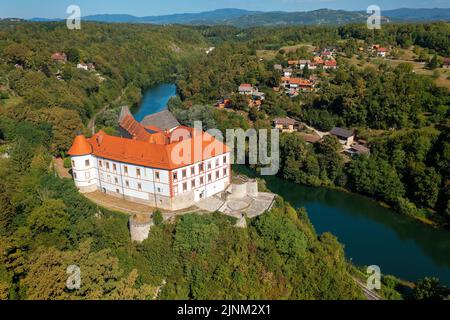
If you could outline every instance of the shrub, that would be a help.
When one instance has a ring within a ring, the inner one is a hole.
[[[153,220],[155,224],[156,225],[161,225],[163,221],[163,216],[160,210],[156,210],[153,214]]]
[[[64,158],[63,162],[64,168],[69,169],[72,167],[71,163],[71,159],[69,158]]]

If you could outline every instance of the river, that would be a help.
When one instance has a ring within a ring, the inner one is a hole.
[[[337,236],[340,242],[344,244],[347,258],[357,265],[378,265],[384,274],[391,274],[406,280],[413,281],[426,276],[436,276],[444,283],[450,286],[450,231],[436,229],[408,217],[396,213],[381,206],[375,201],[359,195],[323,188],[315,188],[303,186],[275,177],[266,177],[267,186],[271,191],[280,195],[293,206],[297,208],[303,207],[307,209],[310,218],[315,228],[318,233],[329,232]],[[142,120],[145,116],[165,109],[168,100],[177,93],[175,85],[165,84],[148,90],[145,94],[142,102],[135,114],[138,120]],[[245,170],[246,174],[251,175],[251,171]]]
[[[137,121],[142,121],[146,116],[163,110],[167,108],[167,104],[170,98],[176,96],[176,84],[162,84],[151,88],[147,89],[144,94],[141,102],[134,112],[133,114]]]

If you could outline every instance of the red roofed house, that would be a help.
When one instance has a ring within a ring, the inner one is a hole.
[[[229,186],[231,174],[230,157],[230,150],[226,145],[208,134],[193,128],[180,126],[172,130],[163,130],[153,126],[145,127],[133,119],[125,115],[121,122],[121,129],[127,131],[126,137],[111,136],[102,131],[98,132],[91,138],[87,138],[82,135],[78,135],[68,153],[71,157],[74,182],[80,192],[87,193],[99,190],[104,193],[135,202],[168,210],[180,210],[191,206],[202,199],[209,197],[223,191]]]
[[[252,95],[253,93],[256,89],[250,84],[241,84],[238,90],[240,94],[247,95]]]
[[[52,60],[63,63],[67,62],[67,55],[64,53],[63,53],[58,52],[54,53],[51,57]]]
[[[385,48],[381,47],[377,49],[377,55],[380,57],[386,57],[388,50]]]
[[[444,58],[443,64],[443,68],[449,69],[450,67],[450,59],[449,57],[445,57],[447,58]]]
[[[328,60],[324,62],[324,67],[322,67],[326,70],[331,69],[335,69],[337,68],[337,64],[336,60]]]
[[[311,81],[307,79],[301,78],[294,78],[282,77],[282,85],[286,88],[300,90],[304,92],[310,92],[314,90],[314,83]]]

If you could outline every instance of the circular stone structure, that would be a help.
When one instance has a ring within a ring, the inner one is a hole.
[[[152,215],[136,214],[135,214],[129,217],[129,224],[131,239],[132,241],[141,242],[148,238],[151,226],[153,226],[153,222],[151,216]]]
[[[230,197],[230,198],[235,199],[240,199],[246,197],[247,193],[247,184],[245,183],[241,184],[233,184],[232,187],[232,193]]]
[[[227,205],[229,209],[230,209],[233,211],[239,211],[244,209],[250,206],[249,205],[247,202],[238,200],[230,200],[232,201],[228,201]]]

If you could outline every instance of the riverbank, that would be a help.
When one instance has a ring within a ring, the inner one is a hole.
[[[391,274],[404,280],[414,282],[427,276],[434,276],[440,278],[446,285],[450,284],[450,238],[447,230],[436,228],[405,215],[400,214],[389,209],[368,197],[335,188],[313,187],[304,186],[276,177],[262,177],[246,166],[234,166],[233,171],[252,177],[257,177],[262,180],[270,191],[278,194],[297,209],[302,207],[306,209],[313,225],[319,233],[330,232],[338,237],[339,241],[344,244],[347,258],[358,266],[369,265],[379,265],[383,274]]]

